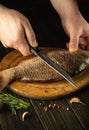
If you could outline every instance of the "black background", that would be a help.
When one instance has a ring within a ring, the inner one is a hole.
[[[60,18],[50,3],[50,1],[48,0],[2,0],[1,3],[2,4],[7,7],[10,8],[15,9],[19,11],[25,15],[29,20],[36,34],[37,39],[39,43],[39,46],[43,46],[60,47],[65,47],[65,43],[69,40],[68,37],[65,33],[62,27]],[[87,21],[89,21],[89,1],[87,0],[78,0],[78,2],[79,8],[82,14]]]

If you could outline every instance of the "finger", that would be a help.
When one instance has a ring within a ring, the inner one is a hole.
[[[24,49],[24,46],[22,46],[19,48],[18,49],[21,53],[23,56],[28,56],[30,53],[29,49],[30,51],[29,46],[27,47],[26,45]]]
[[[35,34],[29,22],[27,20],[27,24],[25,23],[24,22],[24,27],[26,35],[27,40],[29,44],[33,47],[37,47],[38,45],[38,43],[37,43]]]
[[[87,50],[89,50],[89,35],[86,37],[87,41]]]
[[[89,50],[89,36],[88,34],[86,38],[87,40],[87,50]]]
[[[79,39],[78,36],[71,36],[70,39],[68,47],[69,45],[69,51],[73,52],[78,50]]]
[[[23,40],[19,41],[19,44],[18,42],[16,47],[16,43],[14,48],[19,51],[20,51],[22,55],[27,56],[31,53],[30,52],[29,46],[26,40],[25,39],[24,37]]]
[[[89,50],[89,36],[85,37],[80,38],[80,44],[79,42],[81,49],[88,50]]]
[[[88,43],[89,43],[89,36],[86,38]]]
[[[87,41],[85,37],[80,37],[79,40],[79,47],[84,50],[88,49],[87,48]]]
[[[79,40],[79,44],[81,45],[85,45],[86,47],[87,43],[87,39],[84,37],[80,37]]]
[[[69,43],[67,41],[66,46],[68,49],[69,47]]]
[[[87,50],[89,51],[89,46],[87,46]]]
[[[80,49],[87,50],[87,46],[82,44],[80,44],[79,47]]]

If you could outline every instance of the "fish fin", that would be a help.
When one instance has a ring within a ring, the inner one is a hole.
[[[5,69],[7,70],[0,71],[0,91],[4,89],[14,78],[14,76],[15,70],[13,69]]]

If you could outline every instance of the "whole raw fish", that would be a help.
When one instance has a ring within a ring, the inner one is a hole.
[[[59,81],[63,79],[63,77],[62,77],[58,74],[51,68],[47,65],[38,57],[34,57],[31,59],[24,60],[15,67],[4,70],[0,72],[0,90],[4,89],[7,85],[13,81],[18,80],[30,82],[50,82]],[[77,74],[85,69],[89,66],[89,51],[86,51],[80,50],[76,52],[70,52],[67,50],[57,49],[55,49],[48,52],[45,52],[45,56],[46,55],[52,60],[59,65],[61,65],[62,68],[72,76]]]

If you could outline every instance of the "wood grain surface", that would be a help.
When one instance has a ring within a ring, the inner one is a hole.
[[[76,84],[77,88],[74,87],[68,83],[65,79],[58,82],[46,83],[27,83],[16,81],[12,82],[9,86],[8,88],[12,91],[15,92],[15,93],[25,97],[38,99],[47,99],[45,100],[52,99],[56,99],[54,98],[65,96],[79,90],[89,84],[89,66],[88,68],[76,75],[77,76],[72,77],[74,80]],[[15,50],[16,51],[13,51],[7,54],[2,60],[0,64],[0,69],[2,70],[16,66],[17,64],[23,60],[30,58],[28,59],[30,59],[34,57],[34,55],[32,54],[26,57],[22,56],[19,52]],[[50,51],[50,48],[44,48],[44,51]]]

